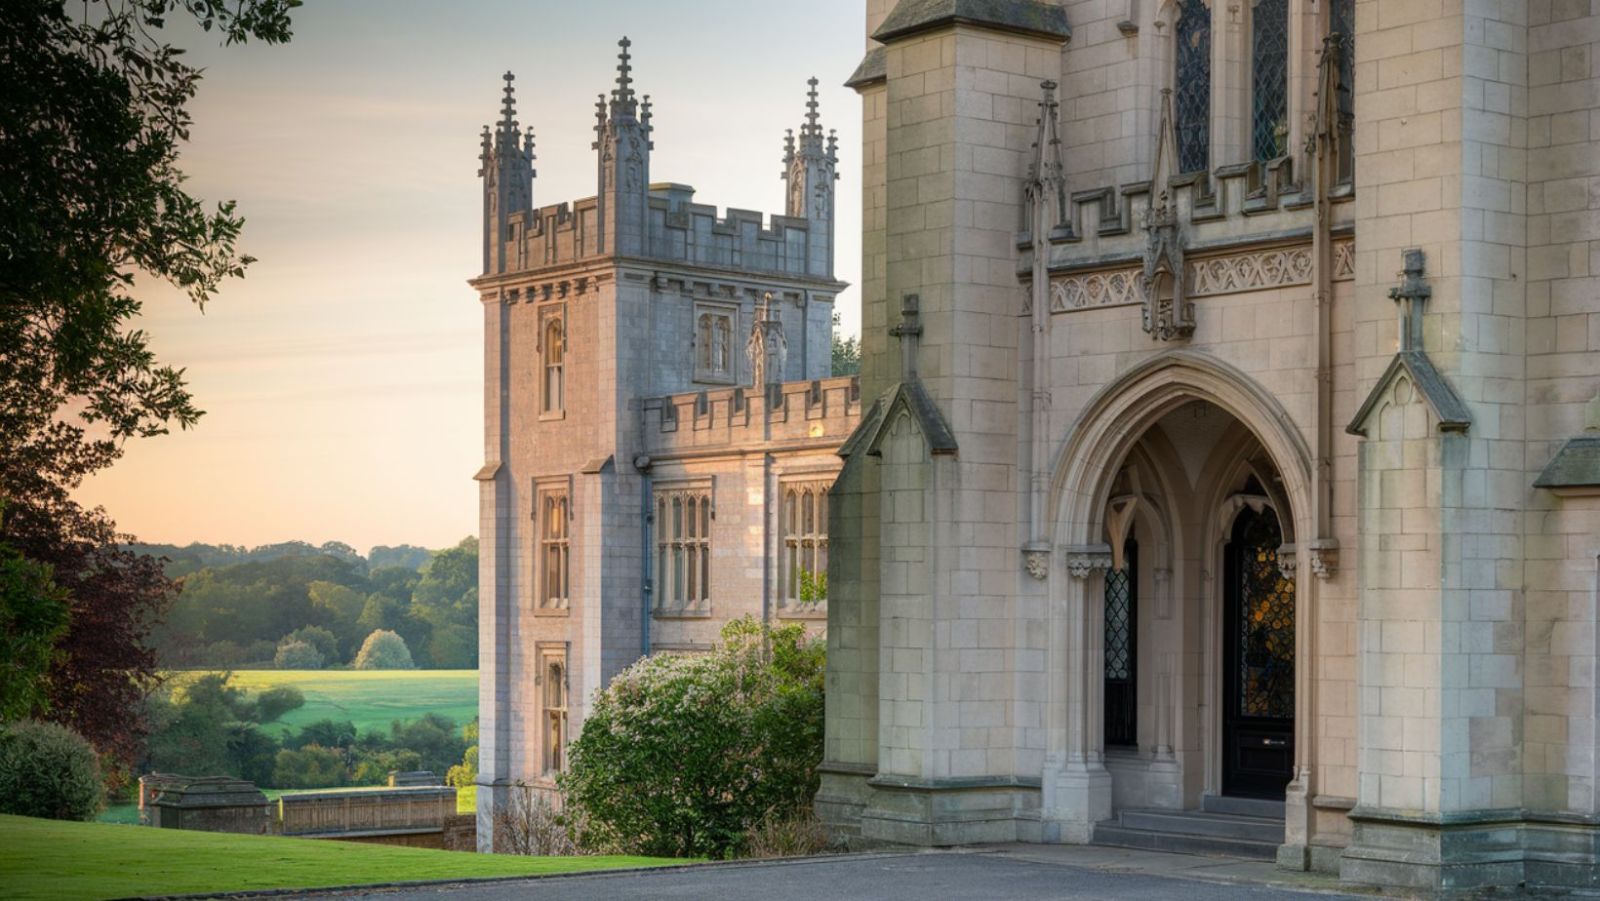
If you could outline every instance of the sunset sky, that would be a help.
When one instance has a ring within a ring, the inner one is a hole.
[[[838,277],[859,282],[859,100],[841,84],[859,61],[863,48],[861,0],[821,0],[800,4],[721,0],[535,0],[453,3],[388,0],[312,1],[297,14],[289,45],[222,48],[197,30],[171,34],[207,72],[195,104],[193,138],[182,159],[192,193],[208,201],[236,198],[247,221],[241,248],[260,260],[200,313],[174,292],[143,285],[144,327],[162,361],[185,368],[204,417],[196,430],[132,443],[124,460],[79,492],[144,542],[257,544],[286,540],[445,546],[475,531],[481,445],[481,307],[465,282],[480,270],[478,130],[497,116],[504,70],[517,74],[519,118],[537,131],[535,203],[548,204],[594,194],[593,109],[595,96],[613,85],[618,37],[631,37],[637,88],[655,102],[652,178],[692,184],[700,202],[780,213],[782,134],[802,121],[807,77],[821,78],[823,124],[839,131]],[[853,287],[839,303],[846,331],[859,330],[859,297]]]

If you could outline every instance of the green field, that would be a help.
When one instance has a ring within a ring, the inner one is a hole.
[[[253,693],[278,685],[291,685],[302,690],[306,705],[285,715],[281,721],[262,728],[275,735],[324,719],[353,722],[360,733],[375,729],[387,731],[392,721],[417,719],[430,712],[442,715],[462,727],[477,716],[477,670],[439,670],[375,671],[345,670],[325,671],[235,670],[232,684]],[[171,677],[176,683],[193,676],[189,673],[174,673]]]
[[[679,861],[634,857],[521,857],[424,850],[322,840],[234,835],[0,816],[0,894],[9,899],[112,898],[147,895],[322,887],[407,881],[546,874],[683,863]]]

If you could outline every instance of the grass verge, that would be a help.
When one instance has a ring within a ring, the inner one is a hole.
[[[0,893],[9,899],[114,898],[155,894],[207,893],[284,888],[309,888],[419,880],[437,880],[582,872],[604,869],[677,864],[684,861],[624,856],[578,857],[520,857],[425,850],[322,840],[234,835],[0,816]]]

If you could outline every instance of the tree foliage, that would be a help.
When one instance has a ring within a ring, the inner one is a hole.
[[[315,647],[307,642],[295,639],[282,642],[277,647],[273,662],[276,669],[295,670],[317,670],[323,667],[325,660],[324,655]]]
[[[385,630],[376,630],[369,635],[363,644],[354,662],[355,669],[413,669],[414,665],[411,655],[404,639],[394,632]]]
[[[69,496],[85,477],[114,463],[127,440],[192,426],[200,416],[178,369],[157,362],[137,321],[136,279],[171,284],[201,305],[251,261],[235,247],[243,223],[230,201],[210,209],[186,192],[177,154],[192,124],[187,109],[202,74],[160,35],[169,15],[191,17],[229,43],[286,41],[294,0],[90,0],[8,0],[0,5],[0,261],[0,497],[9,509],[0,536],[31,561],[52,566],[56,583],[71,597],[71,619],[50,674],[49,718],[71,725],[99,749],[127,762],[136,754],[141,726],[132,712],[155,675],[155,659],[145,640],[172,589],[155,562],[118,548],[114,524],[104,512],[84,510]]]
[[[0,722],[13,721],[44,710],[48,704],[48,686],[46,678],[57,654],[56,643],[67,627],[69,610],[67,593],[55,585],[50,567],[29,560],[8,544],[0,540]]]
[[[570,748],[568,771],[559,780],[575,823],[581,823],[580,845],[650,855],[727,857],[740,853],[748,830],[766,818],[791,816],[809,804],[816,791],[822,751],[824,650],[820,642],[809,642],[799,624],[772,629],[747,618],[727,624],[715,650],[702,656],[649,656],[620,673],[594,700],[581,734]]]
[[[843,336],[840,330],[840,320],[837,312],[832,319],[831,358],[831,375],[836,376],[858,375],[860,371],[861,359],[861,349],[859,337],[854,336]]]
[[[89,820],[98,812],[102,801],[102,785],[98,758],[93,747],[82,736],[57,724],[31,721],[0,725],[0,813],[54,819]]]

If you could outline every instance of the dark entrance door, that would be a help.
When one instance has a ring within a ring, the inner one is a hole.
[[[1292,776],[1294,753],[1294,716],[1295,584],[1280,571],[1277,552],[1284,540],[1279,522],[1270,506],[1258,513],[1247,508],[1237,517],[1225,555],[1223,744],[1222,793],[1229,795],[1281,799]]]

